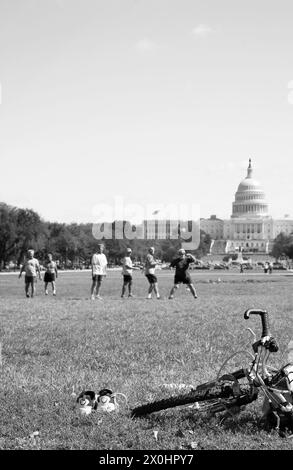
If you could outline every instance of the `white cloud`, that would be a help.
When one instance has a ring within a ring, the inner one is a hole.
[[[202,37],[206,36],[213,32],[213,29],[209,26],[205,24],[199,24],[193,28],[192,33],[194,35]]]
[[[140,51],[149,51],[155,49],[156,46],[154,42],[147,38],[144,38],[140,40],[136,43],[136,49]]]

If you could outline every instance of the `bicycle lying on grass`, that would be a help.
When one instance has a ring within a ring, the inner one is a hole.
[[[288,431],[293,433],[293,364],[289,363],[279,369],[273,368],[267,365],[270,354],[278,351],[278,344],[269,331],[268,314],[267,310],[249,309],[243,314],[246,321],[252,315],[260,315],[262,324],[262,331],[261,340],[256,340],[255,332],[248,328],[255,338],[252,346],[254,354],[248,353],[252,360],[248,366],[227,374],[220,375],[224,367],[232,357],[240,352],[235,353],[227,359],[221,367],[215,380],[200,385],[190,391],[136,407],[132,411],[132,417],[139,417],[170,408],[193,404],[192,408],[198,412],[207,412],[214,414],[221,412],[227,412],[226,416],[239,414],[246,406],[258,399],[260,393],[264,398],[262,410],[263,414],[261,419],[267,430],[275,428],[284,436]]]

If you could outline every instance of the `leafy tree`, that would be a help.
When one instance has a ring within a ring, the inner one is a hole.
[[[47,225],[48,230],[48,234],[45,247],[45,252],[51,252],[55,258],[59,260],[65,266],[73,264],[74,260],[77,250],[78,243],[78,239],[76,235],[70,231],[69,227],[65,224],[59,223],[54,222]]]
[[[0,269],[12,258],[10,257],[16,258],[16,247],[17,231],[16,214],[16,210],[17,209],[0,202]]]
[[[21,262],[24,255],[29,248],[33,248],[37,252],[43,248],[45,241],[45,224],[37,213],[30,209],[17,209],[16,214],[16,223],[17,227],[16,232],[17,234],[16,241],[18,253],[18,263]]]
[[[211,240],[212,240],[210,235],[201,230],[200,233],[200,242],[199,246],[196,251],[195,249],[195,254],[197,258],[201,258],[210,252]]]
[[[8,261],[13,260],[19,264],[21,261],[25,252],[32,247],[37,251],[41,248],[45,241],[45,226],[39,215],[31,209],[20,209],[1,203],[0,206],[0,266],[3,267]]]
[[[271,254],[273,256],[277,259],[279,259],[283,257],[288,257],[293,260],[293,234],[287,235],[281,232],[275,239]]]
[[[169,262],[173,259],[181,245],[181,238],[173,239],[115,239],[115,224],[121,223],[124,229],[127,221],[117,221],[112,223],[112,239],[97,240],[94,235],[92,224],[81,224],[73,223],[69,224],[43,221],[38,214],[30,209],[21,209],[0,203],[0,268],[12,259],[17,260],[18,264],[22,261],[24,255],[28,248],[33,248],[42,263],[48,252],[52,253],[55,259],[59,260],[63,266],[88,265],[92,254],[96,251],[97,243],[104,242],[109,263],[119,264],[128,246],[132,249],[133,259],[139,262],[143,262],[150,246],[155,246],[156,258]],[[204,256],[209,250],[211,241],[210,236],[201,231],[201,238],[199,248],[193,253],[198,257]]]

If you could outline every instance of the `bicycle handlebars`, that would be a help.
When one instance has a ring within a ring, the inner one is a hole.
[[[244,319],[249,319],[250,315],[253,314],[259,315],[261,316],[262,326],[262,337],[269,336],[270,336],[269,329],[268,317],[268,313],[266,310],[256,309],[249,309],[245,311],[244,315]]]
[[[269,331],[268,313],[266,310],[256,309],[249,309],[245,311],[244,315],[244,319],[249,319],[250,315],[252,314],[259,315],[261,316],[262,326],[262,331],[261,340],[254,343],[253,346],[254,351],[256,352],[259,346],[262,345],[271,352],[277,352],[279,348],[278,349],[278,345],[276,341],[271,335]],[[264,337],[265,339],[265,344],[263,341]]]

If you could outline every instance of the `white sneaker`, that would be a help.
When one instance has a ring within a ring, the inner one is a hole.
[[[150,293],[147,297],[147,299],[152,299],[152,297]]]
[[[91,300],[95,300],[95,296],[93,295],[91,295]]]
[[[101,296],[99,295],[98,295],[95,297],[99,300],[103,300]]]
[[[46,289],[45,294],[46,295],[48,295],[48,291]]]

